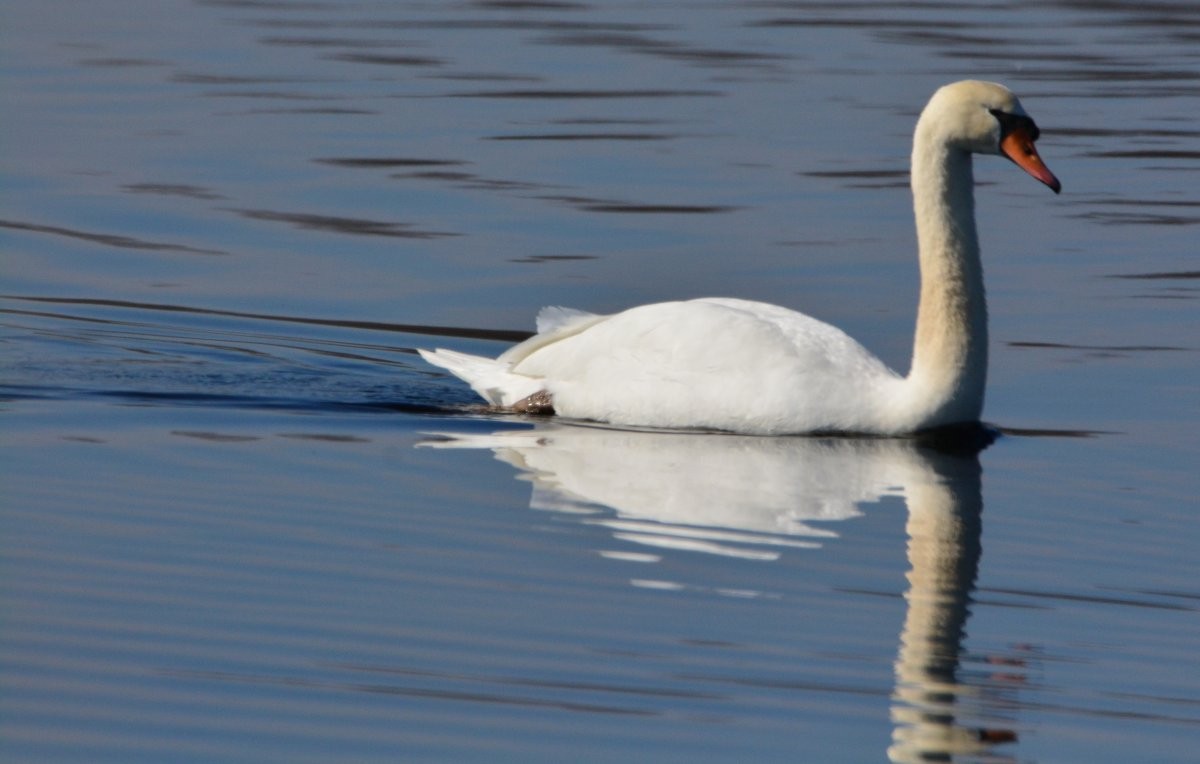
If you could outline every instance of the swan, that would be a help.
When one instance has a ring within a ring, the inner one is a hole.
[[[644,305],[606,316],[555,307],[540,311],[536,335],[492,359],[442,349],[418,351],[425,360],[461,378],[493,406],[520,413],[543,414],[636,427],[715,430],[758,435],[837,433],[895,436],[946,426],[978,422],[983,406],[987,366],[987,314],[974,211],[972,154],[1003,155],[1058,194],[1062,186],[1034,149],[1040,131],[1010,90],[997,83],[969,80],[949,84],[936,91],[920,115],[914,132],[911,177],[919,254],[920,292],[911,368],[907,376],[896,373],[840,329],[793,310],[766,303],[730,298],[706,298]]]

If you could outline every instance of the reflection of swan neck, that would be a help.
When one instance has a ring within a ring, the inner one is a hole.
[[[919,120],[914,138],[911,172],[921,276],[920,301],[915,335],[912,366],[907,382],[910,404],[921,408],[928,425],[977,420],[982,410],[987,366],[987,321],[984,286],[974,214],[972,154],[955,146],[941,136],[936,114]]]
[[[980,555],[980,519],[978,511],[966,511],[947,500],[950,494],[943,486],[924,486],[909,492],[910,513],[906,528],[909,536],[908,553],[911,568],[907,576],[910,586],[906,595],[908,610],[903,635],[902,671],[952,681],[967,616],[971,590],[974,584]]]
[[[961,464],[951,479],[909,486],[906,493],[909,510],[907,526],[910,588],[906,594],[907,610],[896,667],[897,680],[893,718],[897,725],[888,758],[896,762],[926,761],[932,756],[960,753],[977,753],[987,749],[976,732],[955,723],[956,706],[964,688],[957,681],[959,657],[980,557],[981,512],[980,473],[977,462]]]

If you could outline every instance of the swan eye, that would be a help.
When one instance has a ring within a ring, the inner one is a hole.
[[[1030,117],[1002,111],[998,109],[989,109],[990,113],[996,118],[1001,126],[1001,140],[1015,132],[1024,132],[1031,141],[1036,141],[1040,135],[1040,130]]]

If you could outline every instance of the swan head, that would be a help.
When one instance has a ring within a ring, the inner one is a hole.
[[[1017,98],[1008,88],[996,83],[973,80],[966,80],[944,86],[935,92],[918,121],[918,134],[924,133],[948,146],[971,153],[1005,156],[1056,193],[1060,192],[1061,184],[1040,158],[1035,147],[1040,130],[1025,111]]]

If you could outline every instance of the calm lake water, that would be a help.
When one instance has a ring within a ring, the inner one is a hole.
[[[1195,518],[1200,490],[1200,7],[1191,2],[392,2],[112,0],[84,4],[15,0],[0,10],[1,212],[0,758],[6,761],[409,761],[1192,762],[1200,742],[1200,535]],[[440,346],[493,355],[529,331],[540,306],[559,304],[600,312],[681,296],[728,295],[786,304],[841,326],[902,371],[910,349],[917,279],[906,163],[914,118],[936,86],[967,76],[1005,81],[1042,126],[1041,154],[1065,184],[1058,198],[1003,160],[978,160],[978,208],[992,312],[992,369],[985,417],[1004,433],[984,451],[909,440],[766,438],[634,432],[498,416],[480,410],[469,389],[420,362],[413,348]]]

